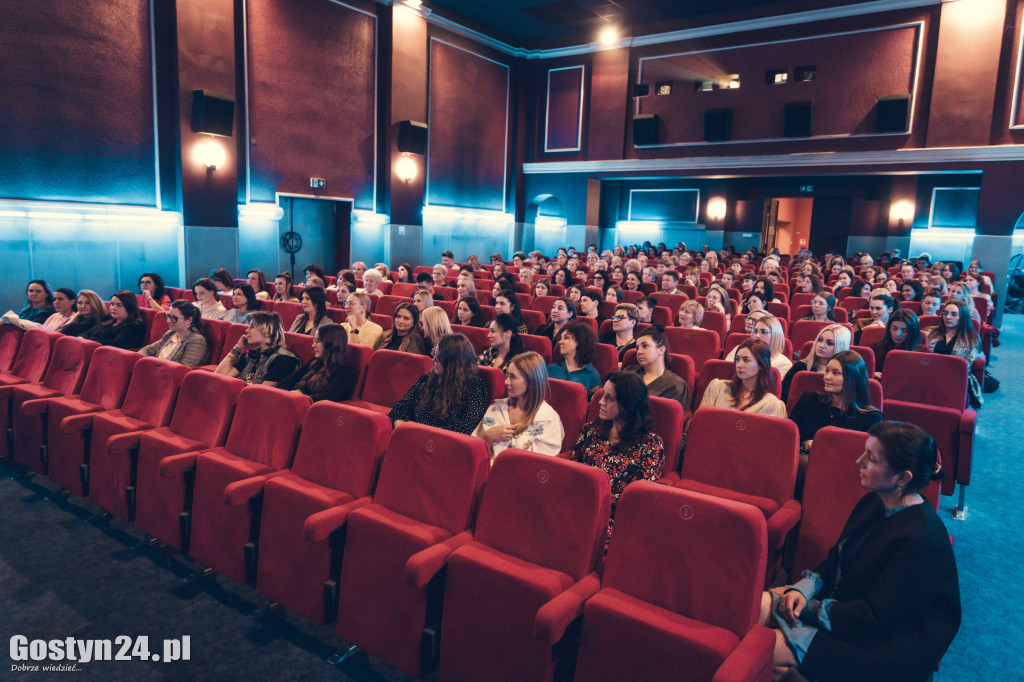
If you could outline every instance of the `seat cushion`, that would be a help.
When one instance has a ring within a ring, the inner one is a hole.
[[[725,659],[739,643],[739,638],[728,630],[694,620],[639,600],[612,588],[602,588],[584,607],[583,630],[575,679],[592,681],[647,680],[667,680],[671,679],[710,680]]]
[[[184,477],[166,478],[159,473],[160,462],[168,456],[206,449],[206,444],[174,433],[168,427],[145,432],[141,437],[138,460],[136,526],[142,531],[159,539],[177,549],[181,549],[182,543],[179,526],[179,513],[191,509],[191,503]]]

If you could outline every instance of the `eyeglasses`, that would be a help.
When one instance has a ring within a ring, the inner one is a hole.
[[[620,314],[615,314],[617,315],[613,315],[611,319],[614,321],[621,321],[627,319],[634,319],[630,317],[631,316]]]
[[[172,315],[168,313],[165,315],[168,322],[174,324],[184,319],[183,317],[179,316]]]
[[[771,330],[760,329],[755,328],[750,331],[750,336],[771,336]]]

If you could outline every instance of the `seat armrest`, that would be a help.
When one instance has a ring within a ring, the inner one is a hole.
[[[96,411],[71,415],[64,418],[60,424],[60,432],[64,435],[70,435],[76,432],[82,431],[91,427]]]
[[[674,486],[679,482],[680,478],[680,474],[674,471],[667,473],[660,479],[655,482],[657,483],[670,486]]]
[[[116,435],[109,437],[107,441],[107,454],[110,456],[127,455],[131,449],[138,447],[140,440],[141,432],[131,432]]]
[[[760,625],[755,625],[743,638],[718,669],[712,678],[713,682],[746,682],[752,680],[770,680],[774,663],[775,634],[769,629]]]
[[[313,543],[322,541],[328,538],[330,534],[347,523],[347,517],[352,512],[371,503],[373,497],[365,496],[311,515],[304,521],[304,536],[307,541]]]
[[[557,458],[564,459],[568,460],[571,459],[571,450],[567,451],[560,453],[559,452],[556,456]]]
[[[551,599],[539,609],[535,617],[534,628],[534,638],[552,646],[562,639],[566,630],[574,620],[582,615],[585,602],[601,588],[600,578],[593,572],[588,574],[568,589]]]
[[[289,468],[265,474],[255,476],[230,483],[224,489],[224,504],[230,507],[236,507],[240,506],[262,492],[267,481],[276,476],[290,472]]]
[[[972,464],[973,448],[976,426],[977,413],[973,410],[965,410],[961,416],[959,430],[959,441],[958,454],[956,462],[956,472],[946,472],[947,476],[954,475],[957,483],[964,485],[969,485]]]
[[[405,567],[405,581],[407,585],[419,588],[423,588],[446,566],[448,558],[453,551],[473,540],[472,532],[464,531],[442,542],[427,548],[411,556],[407,561]]]
[[[788,534],[800,520],[801,510],[800,503],[794,500],[788,500],[780,509],[767,520],[767,533],[770,546],[777,549],[782,547]]]
[[[193,468],[200,453],[198,450],[193,452],[168,456],[160,461],[159,468],[159,473],[161,477],[168,478],[177,478],[183,475],[186,470]]]
[[[39,398],[26,401],[21,404],[20,410],[24,416],[29,417],[37,416],[49,407],[50,397]]]

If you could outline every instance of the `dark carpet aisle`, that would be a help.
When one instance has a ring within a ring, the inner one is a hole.
[[[188,584],[182,579],[199,566],[176,553],[159,548],[131,549],[142,536],[132,525],[116,520],[97,522],[89,520],[99,510],[85,499],[54,497],[55,487],[44,478],[14,479],[21,469],[0,461],[0,675],[0,679],[23,679],[32,673],[12,671],[9,644],[16,634],[33,639],[148,637],[152,653],[160,652],[163,638],[191,637],[191,662],[116,661],[79,664],[73,680],[232,680],[236,679],[367,680],[406,679],[378,661],[364,656],[335,668],[326,663],[327,656],[344,645],[331,626],[317,627],[281,610],[255,621],[248,617],[264,604],[254,590],[221,577]],[[941,515],[954,539],[960,574],[964,619],[960,633],[943,661],[935,680],[1024,680],[1015,637],[1024,630],[1024,613],[1013,596],[1024,582],[1024,517],[1017,509],[1024,454],[1021,410],[1024,394],[1024,317],[1007,316],[992,372],[1003,382],[998,393],[989,395],[979,417],[966,521],[952,519],[953,498],[942,498]]]

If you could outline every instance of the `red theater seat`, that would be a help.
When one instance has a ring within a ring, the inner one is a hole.
[[[291,465],[303,420],[312,402],[309,397],[292,391],[281,391],[265,386],[247,386],[239,393],[230,431],[224,446],[198,453],[195,462],[195,482],[192,513],[192,530],[188,553],[195,560],[240,583],[247,582],[247,577],[255,578],[256,559],[255,544],[258,540],[263,487],[268,480]]]
[[[484,350],[490,346],[489,333],[488,329],[484,327],[475,327],[453,324],[452,327],[453,332],[462,334],[467,337],[472,344],[475,353],[480,354]]]
[[[579,436],[579,432],[586,420],[586,415],[588,408],[587,391],[580,383],[549,378],[548,383],[550,394],[548,402],[560,417],[564,432],[561,452],[566,452],[574,446]]]
[[[238,395],[245,385],[241,380],[214,373],[193,371],[188,373],[183,381],[169,426],[123,437],[124,446],[113,439],[108,443],[108,451],[116,452],[138,442],[135,524],[141,530],[175,548],[187,550],[188,546],[195,464],[199,452],[222,445],[227,436]],[[270,415],[264,414],[257,418],[265,421]]]
[[[820,322],[805,320],[798,320],[793,323],[789,338],[794,349],[802,348],[804,344],[809,341],[813,343],[822,329],[830,325],[839,324],[834,322]],[[846,327],[852,332],[852,326],[847,324]],[[862,345],[870,345],[869,343],[865,343],[862,336]]]
[[[610,511],[610,486],[608,476],[597,468],[510,448],[496,457],[482,500],[472,542],[455,550],[449,558],[444,603],[439,678],[453,680],[548,680],[572,661],[574,632],[562,641],[571,622],[582,614],[583,601],[597,591],[600,583],[597,573]]]
[[[699,407],[707,387],[713,379],[729,379],[733,376],[735,368],[735,361],[723,360],[709,360],[702,365],[699,371],[696,388],[693,398],[693,409],[695,410]],[[781,398],[781,375],[777,369],[772,367],[772,385],[771,392]]]
[[[697,328],[693,329],[684,329],[676,327],[666,327],[664,332],[669,348],[670,353],[690,356],[698,370],[706,361],[719,358],[722,340],[717,332],[706,329]]]
[[[70,479],[79,469],[87,482],[88,498],[106,511],[124,520],[129,520],[132,510],[127,489],[134,495],[134,477],[139,432],[166,426],[170,421],[181,384],[189,370],[186,366],[166,360],[148,357],[135,362],[130,382],[120,408],[111,411],[68,418],[60,422],[60,432],[68,437],[60,449],[51,454],[51,468]],[[66,446],[73,441],[74,447]]]
[[[386,414],[405,394],[410,389],[417,379],[432,368],[432,359],[422,355],[381,349],[372,353],[360,398],[356,400],[345,401],[346,404]]]
[[[881,381],[887,398],[897,400],[950,408],[963,411],[966,405],[969,367],[966,359],[958,356],[936,354],[925,352],[895,350],[887,354]]]
[[[62,336],[55,342],[51,359],[42,383],[20,384],[11,388],[11,432],[12,454],[15,461],[29,469],[45,472],[46,408],[50,398],[66,397],[79,392],[84,381],[93,351],[100,347],[98,343],[77,337]]]
[[[800,519],[800,504],[793,499],[799,455],[799,433],[795,424],[788,419],[745,413],[722,408],[702,407],[694,413],[688,433],[687,446],[678,487],[753,505],[762,511],[767,522],[769,546],[776,551],[781,550],[787,535]]]
[[[468,531],[478,499],[489,471],[490,449],[483,440],[418,424],[404,423],[393,431],[372,503],[350,513],[341,575],[337,634],[410,677],[423,677],[430,665],[420,653],[425,627],[437,628],[443,596],[443,569],[450,553],[473,538]]]
[[[666,363],[667,369],[679,376],[688,385],[691,400],[694,394],[697,373],[695,363],[692,357],[685,355],[670,353],[666,357]],[[627,352],[622,365],[623,369],[629,367],[638,365],[635,348]],[[686,408],[689,413],[689,404]]]
[[[764,518],[748,505],[641,481],[628,486],[620,499],[599,592],[586,602],[575,679],[590,682],[633,680],[768,680],[771,676],[775,638],[773,632],[757,624],[768,550]]]
[[[664,447],[665,461],[663,473],[675,472],[678,467],[680,446],[685,422],[685,412],[678,401],[651,396],[649,400],[649,407],[653,421],[650,429],[661,438]],[[604,389],[599,387],[591,399],[586,416],[586,422],[599,420],[600,401],[604,394]]]
[[[45,459],[50,480],[75,494],[85,495],[87,491],[86,482],[82,475],[81,465],[85,463],[84,451],[88,442],[86,434],[96,413],[114,410],[121,408],[135,365],[142,358],[137,353],[110,346],[104,346],[94,350],[80,394],[66,397],[49,399],[47,407]],[[65,431],[65,420],[70,428]]]
[[[790,390],[787,400],[787,411],[790,415],[804,392],[820,392],[824,390],[824,375],[818,372],[806,371],[800,371],[795,374],[790,386]],[[881,383],[874,379],[868,379],[868,388],[871,404],[877,408],[882,410],[883,400],[883,389]]]
[[[714,311],[705,311],[699,327],[704,329],[713,331],[718,335],[720,345],[726,338],[727,321],[726,314]],[[674,322],[678,316],[672,318]]]
[[[19,328],[9,325],[3,325],[0,329],[0,372],[7,372],[11,370],[19,349],[24,332]]]
[[[332,554],[340,555],[344,537],[334,533],[343,528],[350,512],[370,502],[380,465],[391,435],[391,423],[384,415],[350,406],[321,402],[313,405],[306,415],[291,472],[269,479],[265,485],[259,541],[257,592],[318,625],[333,619],[337,606],[337,573],[331,573]]]

